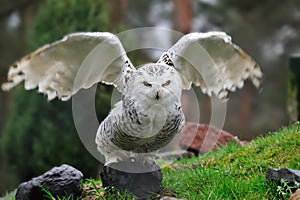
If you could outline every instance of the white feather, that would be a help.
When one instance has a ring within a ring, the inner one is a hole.
[[[11,89],[23,81],[25,82],[25,89],[28,90],[38,87],[38,91],[47,95],[49,100],[57,97],[63,100],[67,100],[81,88],[89,88],[94,84],[101,81],[106,83],[115,85],[122,91],[127,70],[123,69],[129,66],[124,65],[125,61],[130,64],[130,70],[135,70],[127,57],[123,48],[118,38],[113,34],[105,32],[85,32],[69,34],[62,39],[51,44],[47,44],[14,64],[9,70],[8,75],[8,82],[2,85],[2,89],[6,91]],[[97,54],[88,61],[91,65],[81,65],[86,58],[95,49]],[[107,68],[104,73],[100,70]],[[109,62],[109,59],[114,59],[113,62]],[[109,58],[105,57],[109,54]]]
[[[262,73],[260,69],[253,59],[249,56],[240,48],[231,42],[231,37],[223,32],[210,32],[206,33],[191,33],[184,36],[173,46],[166,52],[172,61],[176,69],[182,77],[183,83],[183,89],[190,89],[192,83],[201,87],[202,91],[210,96],[213,94],[217,96],[221,99],[226,99],[228,91],[234,92],[238,88],[243,87],[245,79],[250,79],[256,87],[259,87],[262,77]],[[158,62],[162,62],[163,54]]]

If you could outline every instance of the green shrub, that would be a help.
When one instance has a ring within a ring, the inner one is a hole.
[[[66,102],[62,102],[56,99],[50,102],[47,101],[46,97],[40,94],[36,90],[30,91],[25,91],[21,85],[13,91],[11,112],[6,124],[0,142],[1,143],[4,160],[10,168],[13,173],[22,181],[27,180],[35,176],[39,175],[53,167],[64,163],[72,165],[82,171],[86,177],[96,176],[99,162],[91,156],[80,141],[73,122],[71,101]],[[104,1],[92,0],[49,0],[39,8],[35,21],[35,25],[30,36],[29,50],[31,51],[45,44],[56,40],[71,32],[86,31],[108,31],[109,17],[108,6]],[[102,93],[96,96],[101,103],[96,104],[102,107],[96,108],[99,113],[96,114],[102,118],[106,115],[110,106],[110,102],[109,93]],[[110,89],[100,88],[103,91]]]

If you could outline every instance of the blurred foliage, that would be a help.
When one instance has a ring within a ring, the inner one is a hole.
[[[297,80],[295,74],[290,71],[288,75],[287,94],[287,109],[289,120],[290,122],[294,122],[298,121],[298,112],[299,114],[298,105],[297,97],[298,95],[298,88],[299,84],[297,84]]]
[[[287,109],[289,117],[289,121],[291,122],[295,122],[299,120],[300,108],[300,90],[300,62],[300,56],[298,55],[294,55],[290,57],[290,62],[288,78],[287,89]]]
[[[30,91],[25,91],[21,85],[14,92],[11,112],[5,127],[0,141],[2,146],[4,160],[19,180],[24,181],[41,174],[53,167],[64,163],[69,164],[82,171],[86,177],[97,176],[99,165],[98,161],[91,156],[80,141],[73,122],[71,101],[65,102],[56,99],[50,102],[43,95],[38,94],[36,90]],[[86,31],[108,31],[109,27],[109,8],[107,3],[103,1],[93,0],[48,0],[38,11],[34,28],[30,36],[29,52],[45,44],[56,40],[71,32]],[[110,102],[109,93],[105,92],[111,90],[100,86],[101,95],[97,95],[97,107],[98,115],[101,121],[106,116],[110,106]]]
[[[42,45],[46,43],[52,42],[62,37],[67,34],[72,32],[89,31],[97,31],[106,30],[109,26],[109,20],[108,5],[105,1],[91,0],[66,0],[62,1],[54,0],[48,0],[45,6],[40,8],[37,15],[36,20],[36,25],[33,31],[31,38],[32,44],[29,50],[33,50]]]

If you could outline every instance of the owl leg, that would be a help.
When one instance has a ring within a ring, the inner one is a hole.
[[[135,153],[131,152],[130,155],[130,157],[134,159],[147,165],[156,165],[155,158],[155,153],[151,154],[143,154]]]
[[[151,155],[152,156],[145,156],[143,162],[145,163],[143,164],[152,165],[156,165],[155,156]]]
[[[117,150],[113,151],[109,153],[105,156],[105,166],[112,163],[116,163],[127,159],[129,156],[123,151],[122,151]]]

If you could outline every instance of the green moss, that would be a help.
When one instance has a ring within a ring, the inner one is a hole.
[[[245,169],[248,173],[260,173],[265,171],[269,167],[279,168],[280,167],[300,167],[296,165],[300,164],[300,133],[298,130],[298,125],[296,125],[268,135],[266,138],[262,137],[257,138],[257,139],[244,147],[238,147],[235,151],[230,153],[225,156],[214,155],[213,153],[208,155],[203,158],[203,162],[207,162],[207,166],[222,165],[227,168],[241,169]]]
[[[189,199],[279,199],[278,193],[275,187],[266,183],[265,174],[268,168],[283,168],[287,167],[296,169],[300,169],[300,134],[298,124],[270,134],[265,137],[260,137],[243,147],[236,144],[231,144],[215,152],[209,153],[203,157],[190,159],[184,159],[175,164],[171,167],[165,167],[163,171],[164,176],[163,185],[173,191],[179,197]]]

